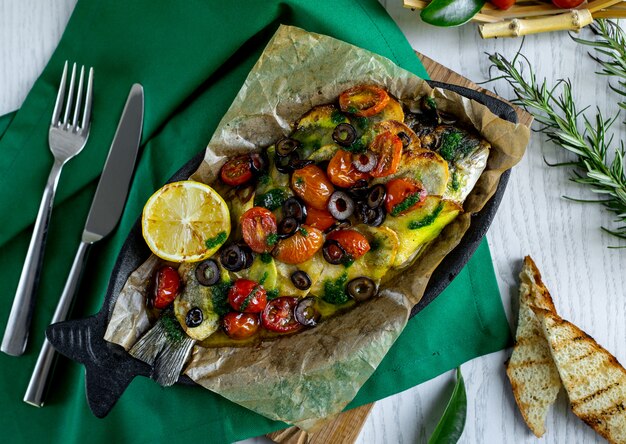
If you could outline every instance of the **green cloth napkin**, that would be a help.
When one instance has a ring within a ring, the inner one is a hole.
[[[172,1],[80,0],[54,55],[18,113],[0,119],[0,275],[6,286],[0,294],[0,331],[5,327],[40,199],[52,160],[47,143],[47,131],[62,66],[66,58],[95,68],[93,123],[90,139],[84,151],[65,166],[56,198],[30,340],[26,355],[17,359],[0,353],[1,431],[13,442],[89,443],[196,442],[225,443],[281,429],[285,424],[273,422],[208,391],[196,387],[176,386],[164,389],[145,377],[134,380],[107,418],[100,420],[91,415],[85,400],[83,367],[64,358],[59,360],[44,409],[36,409],[21,402],[44,335],[71,264],[103,163],[131,84],[138,81],[145,87],[146,107],[141,156],[122,220],[113,235],[94,246],[72,316],[76,319],[99,311],[116,256],[148,197],[196,153],[204,149],[213,131],[266,44],[280,23],[298,26],[310,31],[327,34],[385,56],[404,68],[426,78],[426,73],[402,34],[377,1],[346,0],[320,1],[289,0],[221,2],[202,0]],[[501,349],[510,343],[510,333],[499,295],[487,246],[484,241],[468,265],[441,296],[412,320],[381,365],[349,407],[358,406],[407,389],[475,357]]]

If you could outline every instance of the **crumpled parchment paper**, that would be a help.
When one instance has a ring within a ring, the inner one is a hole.
[[[405,105],[414,110],[419,109],[419,99],[425,95],[434,97],[440,110],[459,116],[462,122],[474,126],[492,146],[487,167],[464,204],[465,212],[456,218],[412,265],[401,273],[387,274],[381,286],[380,297],[359,305],[350,312],[324,322],[316,328],[251,347],[194,348],[184,373],[200,385],[267,417],[293,424],[312,432],[328,418],[337,414],[349,403],[377,367],[405,326],[412,306],[421,299],[431,274],[444,257],[459,243],[471,221],[471,214],[480,210],[495,192],[501,174],[521,160],[529,138],[529,128],[499,119],[486,107],[452,92],[430,88],[426,82],[385,58],[333,38],[289,26],[281,26],[251,71],[239,93],[220,123],[208,145],[203,163],[190,178],[210,184],[215,181],[221,166],[229,156],[267,146],[291,132],[293,122],[313,106],[334,101],[340,92],[359,83],[375,83],[383,86]],[[145,305],[147,282],[160,262],[152,257],[129,277],[116,302],[106,334],[105,339],[129,349],[150,326]]]

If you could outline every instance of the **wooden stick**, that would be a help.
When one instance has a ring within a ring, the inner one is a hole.
[[[626,18],[626,9],[622,10],[616,10],[598,11],[592,14],[594,19],[606,18],[611,19],[615,19]]]
[[[530,19],[515,19],[508,21],[479,25],[479,31],[482,38],[505,37],[514,37],[543,32],[547,32],[559,30],[572,30],[576,31],[593,22],[592,14],[587,10],[573,10],[559,15]]]
[[[593,13],[607,8],[616,4],[622,2],[622,0],[595,0],[590,2],[586,5],[586,9]]]

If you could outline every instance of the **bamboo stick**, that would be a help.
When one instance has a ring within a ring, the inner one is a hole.
[[[604,18],[613,19],[626,18],[626,9],[622,10],[616,10],[598,11],[592,14],[594,19],[599,19]]]
[[[622,2],[624,0],[595,0],[590,2],[586,5],[586,9],[593,13],[597,11],[599,11]]]
[[[482,38],[505,37],[515,37],[530,34],[560,30],[572,30],[576,31],[593,22],[592,14],[587,10],[573,10],[566,13],[552,16],[530,19],[514,19],[510,21],[479,25],[479,31]]]

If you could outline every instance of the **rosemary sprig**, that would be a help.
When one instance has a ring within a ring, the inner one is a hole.
[[[579,110],[573,100],[571,83],[567,80],[559,80],[552,86],[548,86],[546,79],[539,83],[527,58],[519,51],[512,61],[508,61],[504,56],[498,53],[488,55],[493,67],[500,71],[502,75],[489,80],[505,79],[512,88],[516,97],[511,101],[532,113],[541,126],[539,131],[545,134],[549,140],[576,155],[576,160],[552,166],[563,166],[570,165],[574,167],[570,180],[591,187],[591,191],[604,197],[598,200],[584,200],[583,202],[599,203],[617,216],[615,222],[619,224],[615,229],[601,228],[606,232],[620,239],[626,239],[626,173],[624,160],[625,152],[623,142],[613,149],[613,137],[606,134],[619,115],[606,120],[600,111],[596,111],[595,118],[589,119],[583,113],[586,109]],[[614,159],[610,163],[607,156],[614,151]],[[528,74],[525,78],[520,72],[528,68]]]
[[[589,54],[603,69],[596,74],[618,77],[618,82],[619,88],[609,84],[610,88],[619,94],[626,97],[626,32],[616,23],[609,20],[597,20],[590,27],[597,37],[595,40],[588,40],[571,35],[572,39],[579,43],[593,48],[599,54],[607,57],[607,59],[602,58]],[[626,100],[619,103],[619,106],[626,109]]]

